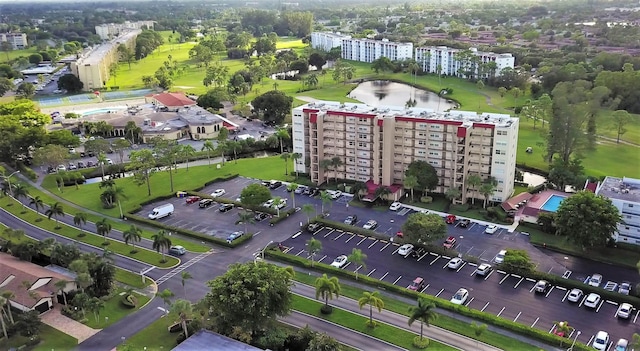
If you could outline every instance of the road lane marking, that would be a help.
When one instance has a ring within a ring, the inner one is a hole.
[[[503,307],[497,315],[497,317],[499,317],[505,309],[505,307]]]
[[[355,245],[359,246],[363,241],[367,240],[367,237],[364,237]]]
[[[372,244],[368,246],[368,249],[372,249],[370,248],[372,247],[377,243],[379,242],[376,240],[372,243]]]
[[[355,234],[351,234],[353,235],[348,239],[344,242],[347,243],[355,237],[357,236]]]
[[[491,302],[487,302],[481,310],[481,312],[485,312],[484,311],[488,306],[490,303]]]
[[[368,276],[369,276],[374,272],[377,270],[375,268],[371,270],[367,275]]]
[[[391,243],[387,243],[384,247],[381,248],[379,252],[381,252],[388,247]]]
[[[156,308],[164,313],[167,313],[168,312],[165,308],[161,307],[158,307]]]
[[[520,278],[520,280],[514,285],[514,289],[517,289],[520,284],[524,279],[525,278]]]
[[[499,283],[500,285],[511,275],[505,275]]]
[[[517,322],[517,320],[521,314],[521,313],[520,311],[514,319],[513,322]]]
[[[442,289],[434,296],[438,297],[439,297],[439,296],[444,290],[444,288]]]
[[[403,277],[401,276],[400,276],[394,281],[393,285],[396,285],[398,281]]]
[[[345,234],[343,231],[342,233],[332,240],[336,241],[337,240]]]
[[[430,262],[430,265],[433,265],[440,257],[441,256],[437,256],[434,260]]]
[[[331,229],[328,233],[324,235],[324,239],[325,238],[327,237],[335,231],[335,229]]]
[[[539,321],[539,317],[537,318],[536,319],[531,326],[533,328],[538,321]]]
[[[390,273],[388,272],[386,272],[379,280],[383,281],[382,280]]]
[[[468,306],[474,299],[474,297],[472,297],[465,305],[467,308]]]
[[[426,253],[424,254],[419,258],[418,259],[417,261],[419,262],[420,261],[430,253]]]

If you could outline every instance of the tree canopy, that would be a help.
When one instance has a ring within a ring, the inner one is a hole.
[[[287,114],[291,111],[293,100],[292,96],[287,96],[283,91],[273,90],[259,96],[252,101],[252,105],[257,113],[266,122],[274,122],[277,124],[281,124]]]
[[[270,199],[271,199],[271,193],[268,188],[258,183],[254,183],[249,185],[242,190],[240,198],[242,204],[253,206],[259,206]]]
[[[72,93],[81,91],[84,87],[84,83],[80,81],[78,77],[73,74],[65,74],[59,78],[57,83],[58,89],[64,89]]]
[[[402,231],[406,240],[412,243],[427,243],[444,238],[447,232],[446,223],[439,215],[435,214],[414,213],[409,215],[406,222],[402,226]]]
[[[414,176],[417,180],[417,187],[424,191],[433,190],[437,186],[438,182],[438,177],[436,171],[432,165],[425,161],[420,160],[416,160],[411,162],[405,172],[405,177]]]

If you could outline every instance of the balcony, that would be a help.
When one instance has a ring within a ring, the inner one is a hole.
[[[463,172],[464,170],[464,166],[460,166],[462,167],[459,167],[455,170],[458,172]]]
[[[458,158],[456,162],[458,164],[464,164],[464,157],[460,157],[462,158]]]
[[[463,176],[460,176],[456,177],[456,182],[462,182],[464,178]]]
[[[465,147],[458,147],[457,152],[460,153],[464,153],[465,149]]]

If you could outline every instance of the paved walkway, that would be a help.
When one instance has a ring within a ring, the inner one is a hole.
[[[78,344],[98,333],[101,330],[91,328],[81,323],[61,314],[61,305],[55,304],[53,309],[41,315],[41,321],[45,324],[50,326],[56,329],[77,339],[78,340]]]

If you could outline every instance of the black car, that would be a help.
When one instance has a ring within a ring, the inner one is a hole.
[[[95,167],[97,165],[92,161],[87,161],[87,168]]]
[[[232,204],[222,204],[221,206],[220,204],[219,211],[221,212],[225,212],[229,211],[234,208],[234,205]]]
[[[467,228],[471,223],[472,222],[468,219],[462,219],[461,221],[460,219],[459,225],[460,227]]]
[[[316,231],[320,228],[320,224],[318,223],[310,223],[307,227],[307,231],[312,233]]]
[[[260,183],[264,186],[269,187],[271,183],[268,181],[263,181]]]
[[[357,221],[357,216],[355,215],[349,215],[344,221],[344,223],[350,225],[354,225]]]
[[[261,212],[255,214],[257,215],[254,216],[254,220],[258,222],[268,218],[270,216],[266,213],[259,213]]]
[[[310,193],[309,191],[309,196],[312,197],[313,197],[317,196],[320,192],[321,191],[317,188],[311,188]]]
[[[203,199],[199,201],[199,206],[200,208],[204,208],[208,207],[214,203],[213,199]]]
[[[313,188],[309,187],[307,187],[303,190],[302,194],[305,195],[310,195],[311,192]]]
[[[80,161],[77,163],[77,167],[78,169],[82,169],[86,168],[86,166],[84,162]]]
[[[424,255],[427,251],[425,248],[419,247],[417,248],[415,248],[411,253],[411,257],[416,258],[418,258]]]
[[[282,183],[281,181],[277,181],[275,182],[271,182],[270,184],[270,188],[272,189],[276,189],[280,187],[281,185],[282,187]]]

